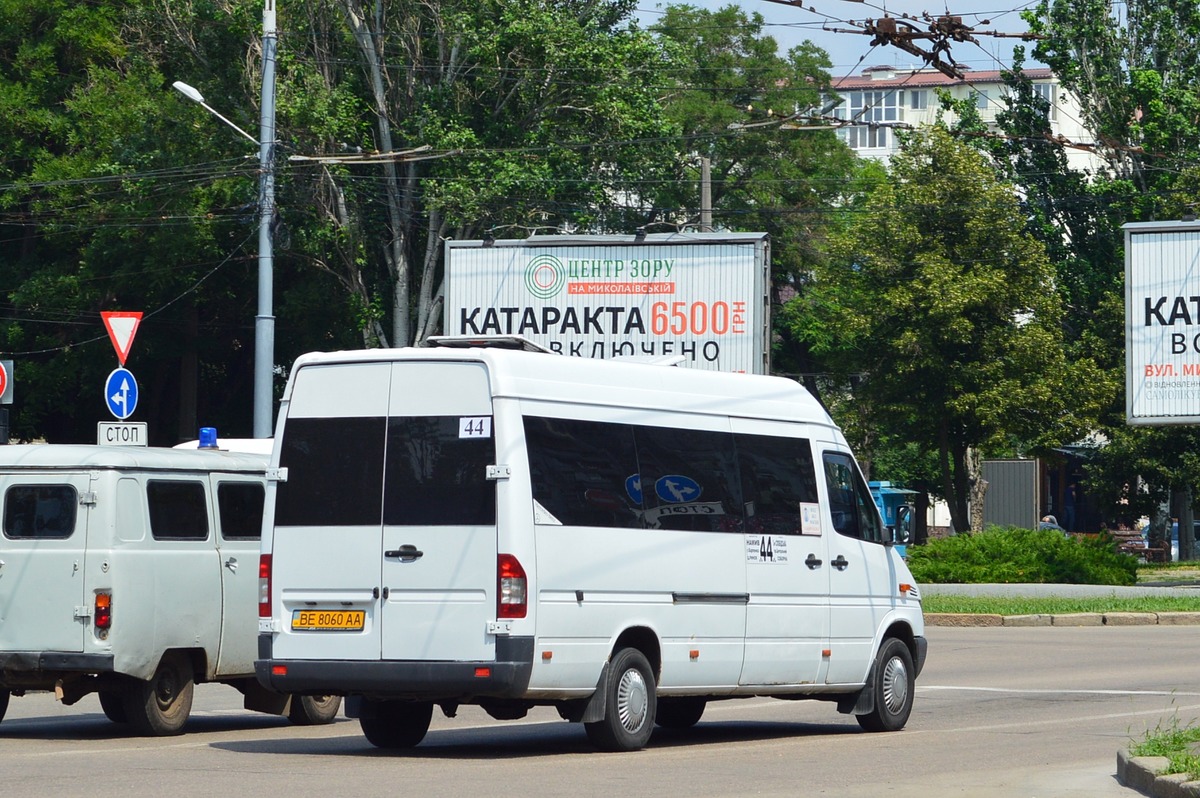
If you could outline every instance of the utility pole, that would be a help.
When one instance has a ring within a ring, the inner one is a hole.
[[[272,437],[273,423],[274,318],[273,313],[273,243],[272,224],[275,208],[274,184],[275,104],[275,75],[277,42],[275,0],[264,0],[262,52],[262,83],[259,145],[260,159],[258,269],[258,307],[255,324],[253,435],[256,439]]]
[[[711,163],[709,158],[703,156],[700,160],[701,170],[701,182],[700,227],[702,232],[712,232],[712,210],[711,187]]]

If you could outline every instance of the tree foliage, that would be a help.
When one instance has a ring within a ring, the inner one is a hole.
[[[1017,195],[1000,181],[977,153],[954,140],[944,129],[934,128],[915,134],[892,163],[888,180],[870,195],[856,224],[833,244],[833,254],[798,311],[799,334],[814,342],[829,362],[838,364],[847,376],[858,375],[853,405],[868,418],[864,425],[896,432],[938,455],[941,483],[956,530],[969,529],[968,502],[972,484],[970,450],[1007,447],[1014,436],[1033,446],[1055,443],[1079,434],[1091,410],[1101,398],[1094,367],[1086,361],[1070,364],[1064,355],[1054,273],[1042,246],[1024,230]]]

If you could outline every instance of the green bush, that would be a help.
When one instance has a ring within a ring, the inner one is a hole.
[[[1117,552],[1112,539],[1107,535],[1066,537],[1053,530],[1032,530],[1013,527],[990,527],[980,534],[961,534],[931,541],[923,546],[909,546],[908,563],[917,581],[931,583],[1054,583],[1110,585],[1131,585],[1136,583],[1137,558]]]

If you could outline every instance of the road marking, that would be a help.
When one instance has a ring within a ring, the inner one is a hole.
[[[1200,692],[1172,690],[1105,690],[1095,689],[1089,690],[1067,689],[1045,689],[1031,688],[1027,689],[941,685],[917,685],[917,691],[960,691],[1004,693],[1008,694],[1053,695],[1104,695],[1127,696],[1159,696],[1200,697]]]

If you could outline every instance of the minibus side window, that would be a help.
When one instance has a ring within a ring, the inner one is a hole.
[[[217,489],[218,507],[221,535],[225,539],[260,539],[261,533],[265,490],[263,486],[256,482],[220,482]]]
[[[4,500],[3,530],[5,537],[16,539],[65,539],[71,536],[75,528],[78,495],[74,487],[69,485],[15,485],[6,490]]]
[[[196,481],[185,481],[149,480],[146,487],[151,530],[154,540],[205,540],[208,536],[208,515],[204,484]]]
[[[728,433],[643,426],[634,426],[634,434],[639,467],[640,483],[645,522],[648,527],[679,530],[743,532],[743,509],[733,436]]]
[[[642,528],[641,505],[633,432],[629,425],[578,420],[525,417],[524,425],[534,499],[562,525],[626,528]]]
[[[287,480],[277,483],[275,517],[276,526],[378,526],[381,522],[384,446],[386,423],[385,417],[354,417],[350,418],[288,418],[280,445],[280,468],[287,468]]]
[[[843,453],[826,452],[823,459],[833,527],[839,534],[872,542],[883,542],[881,523],[876,507],[851,458]]]
[[[384,491],[383,521],[385,525],[430,526],[463,525],[494,525],[496,521],[496,499],[495,482],[487,479],[487,466],[495,463],[495,446],[489,423],[479,428],[490,430],[487,435],[465,434],[459,416],[417,416],[388,418]]]
[[[816,474],[813,462],[811,446],[807,439],[760,435],[737,434],[735,438],[741,475],[747,530],[750,534],[801,534],[800,504],[814,504],[818,502]]]

